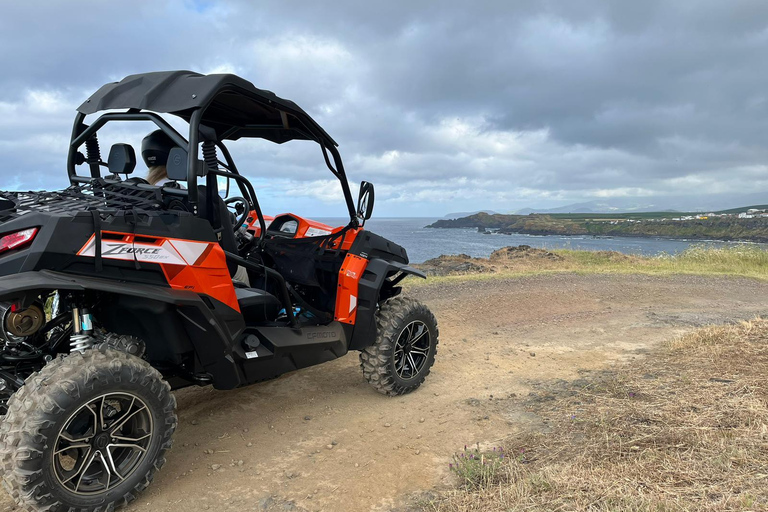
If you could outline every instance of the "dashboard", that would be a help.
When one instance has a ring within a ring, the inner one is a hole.
[[[307,219],[291,213],[277,215],[276,217],[264,216],[265,222],[267,226],[267,234],[271,236],[286,238],[300,238],[324,236],[330,235],[336,230],[332,227],[320,222]],[[247,229],[252,232],[255,236],[259,236],[260,230],[258,219],[255,212],[251,212],[246,221]]]

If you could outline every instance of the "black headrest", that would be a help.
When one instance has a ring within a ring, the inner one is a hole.
[[[168,179],[173,180],[186,181],[187,177],[187,169],[188,155],[187,151],[179,147],[175,147],[169,152],[166,168]],[[197,160],[197,176],[203,176],[204,165],[202,160]]]
[[[130,174],[136,166],[137,161],[135,152],[133,147],[128,144],[122,143],[118,143],[111,146],[108,161],[108,169],[113,174]]]

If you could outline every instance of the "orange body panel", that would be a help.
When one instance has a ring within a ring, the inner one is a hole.
[[[335,310],[335,320],[343,323],[354,324],[356,319],[358,296],[358,284],[360,279],[368,264],[368,260],[357,255],[347,254],[340,269],[339,274]]]
[[[251,210],[246,220],[246,229],[252,233],[256,237],[260,237],[261,230],[258,216],[255,210]],[[268,227],[275,217],[266,215],[264,215],[265,226]]]
[[[239,311],[239,307],[223,249],[217,243],[148,236],[102,231],[101,252],[102,258],[109,259],[155,263],[159,264],[170,286],[175,289],[186,290],[207,295]],[[77,256],[95,257],[95,237],[93,234],[79,252]]]
[[[351,229],[346,232],[342,241],[341,242],[341,250],[345,251],[349,251],[353,243],[357,236],[364,228],[354,228],[356,229]],[[332,249],[338,249],[339,243],[340,242],[336,241],[330,245]],[[338,227],[333,230],[333,233],[337,233],[343,229],[343,227]]]

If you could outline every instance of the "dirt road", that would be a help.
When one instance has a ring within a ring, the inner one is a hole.
[[[415,288],[411,294],[428,304],[438,317],[441,336],[436,365],[424,386],[411,395],[392,399],[376,394],[362,378],[355,353],[336,361],[237,391],[223,392],[198,387],[177,392],[180,423],[168,461],[149,490],[128,510],[168,512],[266,510],[311,510],[346,511],[388,510],[407,503],[408,495],[452,482],[447,466],[452,454],[469,443],[494,443],[517,429],[541,427],[524,415],[498,405],[512,393],[527,394],[533,381],[577,377],[578,370],[604,367],[619,359],[641,356],[646,347],[696,326],[749,318],[768,311],[768,283],[744,279],[685,276],[580,275],[562,274],[509,279],[442,283]],[[2,497],[0,507],[13,511],[8,497]]]

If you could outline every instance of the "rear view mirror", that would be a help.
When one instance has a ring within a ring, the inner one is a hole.
[[[374,191],[374,187],[372,183],[365,181],[361,182],[357,208],[357,214],[358,218],[364,221],[371,218],[373,209],[375,196]]]
[[[109,153],[108,162],[108,168],[111,174],[131,174],[137,164],[134,148],[128,144],[120,143],[112,145]]]

